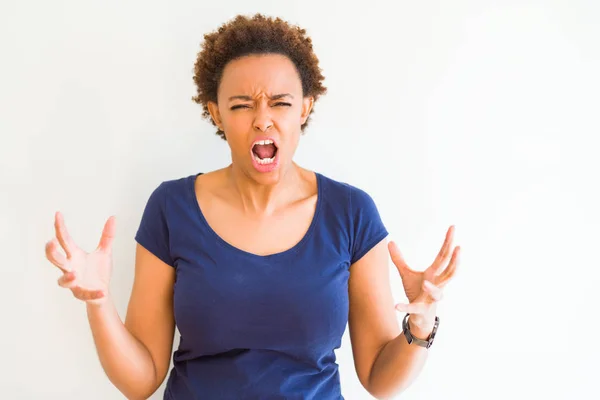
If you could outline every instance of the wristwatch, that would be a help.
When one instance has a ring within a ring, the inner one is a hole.
[[[434,326],[432,331],[428,338],[424,340],[414,337],[410,331],[408,324],[408,318],[410,314],[407,313],[403,320],[402,325],[402,329],[405,336],[409,344],[413,343],[413,342],[419,346],[424,347],[428,349],[432,346],[439,324],[439,317],[436,316]]]

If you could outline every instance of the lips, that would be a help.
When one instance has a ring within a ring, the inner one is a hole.
[[[269,172],[275,169],[278,164],[278,149],[277,142],[272,138],[257,138],[253,143],[251,147],[251,156],[253,164],[256,170],[260,172]]]

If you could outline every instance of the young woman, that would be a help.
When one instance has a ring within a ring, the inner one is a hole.
[[[109,295],[115,217],[108,218],[98,248],[89,254],[80,249],[69,235],[61,214],[56,212],[56,236],[46,247],[47,258],[64,272],[58,283],[87,303],[87,313],[100,360],[111,382],[129,399],[145,399],[155,392],[167,376],[176,323],[182,340],[174,354],[164,399],[342,399],[335,353],[348,322],[357,375],[365,389],[378,398],[389,397],[408,387],[422,368],[437,327],[436,306],[443,288],[454,275],[458,261],[459,247],[452,248],[454,227],[450,228],[434,263],[422,273],[408,268],[395,244],[387,242],[387,232],[373,200],[365,191],[296,165],[293,157],[318,97],[327,91],[307,32],[280,20],[257,15],[250,18],[239,16],[206,36],[194,69],[198,95],[194,98],[231,150],[231,163],[221,169],[162,182],[151,194],[135,238],[137,242],[134,284],[124,324],[121,320]],[[400,274],[409,304],[394,305],[388,278],[388,251]],[[401,328],[395,311],[407,312]]]

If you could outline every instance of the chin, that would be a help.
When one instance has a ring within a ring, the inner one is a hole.
[[[266,171],[263,169],[257,169],[254,165],[250,165],[248,169],[249,175],[256,183],[267,186],[277,184],[281,179],[284,174],[283,166],[280,162],[275,166],[273,166]]]

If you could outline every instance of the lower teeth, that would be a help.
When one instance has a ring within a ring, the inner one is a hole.
[[[269,164],[273,162],[275,157],[269,158],[262,159],[256,156],[254,156],[256,161],[260,164]]]

